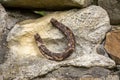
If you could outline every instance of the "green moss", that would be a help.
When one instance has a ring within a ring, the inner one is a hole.
[[[46,14],[46,12],[44,11],[35,11],[33,12],[42,16],[45,16]]]

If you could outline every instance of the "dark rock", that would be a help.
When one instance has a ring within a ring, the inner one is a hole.
[[[90,77],[95,77],[99,78],[100,77],[106,76],[111,73],[110,72],[108,69],[107,69],[99,67],[94,67],[89,69],[85,68],[78,68],[70,67],[66,68],[68,67],[64,68],[64,67],[59,69],[55,71],[54,71],[50,74],[49,74],[45,77],[49,77],[62,78],[78,78],[82,77],[80,78],[84,77],[84,78],[89,76]]]
[[[110,17],[111,24],[120,24],[120,0],[98,0],[98,5],[104,8],[108,13]]]
[[[103,43],[97,46],[96,50],[98,54],[103,55],[107,57],[109,57],[109,56],[107,52],[104,47],[104,41]]]
[[[34,13],[32,12],[34,11],[28,10],[24,10],[10,9],[6,9],[7,12],[9,16],[8,15],[9,19],[8,22],[9,24],[7,28],[8,30],[12,29],[13,26],[17,23],[24,20],[31,19],[35,19],[41,17],[41,16]]]
[[[6,33],[7,21],[8,17],[7,13],[2,5],[0,3],[0,64],[4,62],[6,52],[7,52],[6,38]]]
[[[32,8],[39,8],[43,9],[56,10],[66,9],[73,8],[78,8],[85,7],[91,4],[93,0],[35,0],[37,1],[31,0],[0,0],[1,3],[8,7],[14,7],[27,8],[31,9]]]
[[[41,77],[37,77],[32,80],[50,80],[48,79],[55,80],[119,80],[119,79],[118,75],[110,75],[111,73],[111,71],[107,69],[99,67],[94,67],[89,69],[87,68],[83,68],[69,67],[62,67],[59,69],[54,71],[49,73],[49,74],[46,75]]]

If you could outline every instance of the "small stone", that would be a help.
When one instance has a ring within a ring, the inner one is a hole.
[[[116,61],[117,64],[120,64],[120,30],[113,30],[115,31],[108,32],[106,36],[105,47],[106,51],[108,52],[112,59]]]

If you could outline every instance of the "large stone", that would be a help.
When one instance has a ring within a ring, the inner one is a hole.
[[[110,17],[110,20],[111,24],[120,24],[120,0],[98,0],[98,5],[104,8],[108,13]]]
[[[104,67],[111,68],[115,66],[115,62],[109,58],[101,55],[97,54],[96,48],[100,42],[104,39],[106,33],[111,27],[109,23],[109,18],[105,10],[98,6],[90,6],[90,7],[80,10],[73,10],[61,12],[57,12],[48,15],[39,19],[33,20],[27,20],[19,23],[15,25],[13,29],[10,32],[7,38],[8,44],[9,49],[10,49],[7,61],[2,65],[0,66],[1,74],[2,75],[3,75],[5,79],[10,79],[25,80],[23,79],[29,80],[34,78],[38,76],[41,76],[55,69],[57,69],[62,66],[69,66],[86,67],[99,66]],[[73,32],[75,36],[76,42],[76,48],[72,55],[70,57],[63,61],[58,62],[49,60],[42,56],[35,42],[34,38],[34,34],[39,33],[47,47],[49,49],[54,52],[62,52],[66,46],[66,42],[65,37],[58,29],[54,27],[50,24],[50,18],[54,18],[61,22],[70,28]]]
[[[64,67],[66,68],[63,67],[59,69],[54,71],[49,74],[48,74],[44,77],[41,78],[51,78],[49,77],[56,78],[73,78],[71,79],[79,78],[83,78],[90,77],[95,78],[96,76],[96,78],[108,76],[111,72],[110,70],[103,68],[99,67],[87,68],[83,68],[69,67]]]
[[[107,76],[101,77],[95,78],[97,77],[92,77],[80,78],[69,78],[71,77],[67,78],[44,78],[40,79],[42,78],[38,79],[32,79],[35,80],[120,80],[118,75],[109,75]]]
[[[29,8],[35,8],[48,9],[52,9],[57,10],[60,9],[58,10],[62,9],[75,8],[75,7],[78,8],[85,7],[91,4],[93,0],[35,0],[37,1],[31,0],[0,0],[0,2],[6,6],[13,7]]]
[[[120,64],[120,45],[119,47],[120,43],[120,30],[115,30],[113,31],[112,31],[108,33],[107,34],[105,44],[105,48],[112,58],[113,59],[117,62],[116,63]]]
[[[111,74],[111,71],[107,69],[99,67],[95,67],[88,69],[90,68],[83,68],[69,67],[61,67],[61,68],[50,73],[46,75],[41,77],[37,77],[32,80],[119,80],[119,78],[118,74]]]

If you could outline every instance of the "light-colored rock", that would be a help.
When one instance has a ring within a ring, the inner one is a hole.
[[[120,30],[116,30],[112,31],[108,33],[107,34],[105,44],[105,48],[110,55],[111,55],[112,59],[116,61],[116,63],[120,64],[120,45],[119,47],[120,43]]]
[[[1,4],[0,5],[0,64],[4,62],[6,58],[5,57],[5,56],[8,52],[7,44],[6,39],[7,35],[9,31],[16,23],[17,22],[21,21],[22,20],[33,18],[33,15],[29,13],[27,13],[27,12],[23,14],[24,13],[20,13],[20,11],[16,12],[18,11],[14,12],[16,11],[13,12],[9,10],[9,13],[7,9],[7,12]],[[31,17],[28,17],[29,16]]]
[[[92,0],[35,0],[37,1],[31,0],[0,0],[0,2],[6,6],[11,7],[16,7],[27,8],[31,9],[29,8],[36,8],[47,9],[51,9],[58,10],[59,8],[59,10],[63,9],[74,8],[78,8],[85,7],[89,5],[94,1]]]
[[[96,50],[96,46],[104,39],[105,35],[105,34],[111,27],[109,23],[109,18],[105,10],[100,7],[96,6],[90,6],[90,7],[80,10],[73,10],[62,12],[56,12],[39,19],[33,20],[27,20],[15,25],[14,27],[9,34],[7,38],[8,43],[10,51],[10,53],[7,60],[0,68],[2,72],[1,73],[5,78],[6,79],[21,80],[26,79],[28,80],[38,76],[41,76],[48,73],[48,72],[58,68],[62,66],[70,66],[85,67],[100,66],[110,68],[115,66],[115,62],[107,57],[97,54]],[[70,28],[73,32],[75,36],[76,40],[76,49],[70,57],[63,61],[58,62],[49,60],[42,56],[36,44],[34,39],[34,35],[35,33],[39,33],[46,45],[51,51],[58,52],[62,52],[66,46],[66,42],[65,38],[61,32],[50,24],[50,22],[49,22],[51,18],[54,18],[61,22]]]
[[[119,26],[120,22],[120,0],[98,0],[98,5],[104,8],[108,13],[110,17],[110,20],[111,24],[118,24]]]

